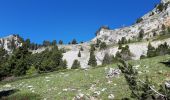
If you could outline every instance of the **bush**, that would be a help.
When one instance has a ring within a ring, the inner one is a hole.
[[[26,75],[32,75],[37,74],[37,71],[35,67],[33,66],[32,66],[26,71]]]
[[[77,69],[81,67],[80,63],[77,59],[75,60],[74,61],[72,65],[71,69]]]

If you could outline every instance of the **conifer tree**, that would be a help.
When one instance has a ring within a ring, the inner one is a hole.
[[[81,57],[81,52],[79,50],[78,57]]]
[[[63,41],[61,40],[59,40],[59,44],[62,45],[63,43]]]
[[[100,45],[100,50],[103,50],[107,48],[107,46],[105,42],[102,42]]]
[[[75,60],[74,61],[72,65],[71,69],[77,69],[81,67],[80,63],[77,59]]]
[[[84,51],[83,46],[82,48],[81,46],[80,51]]]
[[[151,43],[148,44],[147,57],[155,57],[156,55],[156,50],[151,44]]]
[[[106,65],[111,64],[111,58],[108,53],[106,53],[103,59],[102,64],[102,65]]]
[[[97,61],[94,54],[94,50],[95,49],[91,48],[90,53],[90,57],[88,62],[88,66],[89,65],[93,67],[97,66]]]
[[[77,40],[75,39],[73,39],[72,42],[72,44],[77,44]]]

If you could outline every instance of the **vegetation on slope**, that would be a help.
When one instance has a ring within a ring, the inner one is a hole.
[[[113,77],[111,83],[108,83],[108,79],[106,78],[105,69],[108,68],[118,68],[116,62],[115,64],[109,65],[105,67],[93,68],[89,70],[72,70],[65,72],[54,72],[46,74],[36,77],[32,78],[28,78],[11,82],[5,83],[1,83],[0,86],[0,90],[16,89],[20,90],[12,95],[18,94],[17,95],[24,93],[35,93],[41,96],[44,100],[44,98],[52,100],[60,100],[64,99],[69,100],[74,98],[78,93],[82,93],[88,95],[88,94],[94,96],[97,94],[95,93],[100,91],[100,95],[96,97],[108,100],[107,99],[110,94],[114,94],[115,98],[116,99],[120,99],[128,97],[130,97],[130,93],[129,87],[122,73],[119,77]],[[129,61],[129,63],[133,65],[133,69],[134,68],[138,71],[139,75],[139,78],[144,81],[146,76],[149,76],[149,79],[153,81],[152,82],[156,89],[163,83],[167,80],[170,80],[169,78],[170,74],[170,68],[158,62],[166,61],[170,59],[170,58],[170,55],[162,56],[135,61]]]

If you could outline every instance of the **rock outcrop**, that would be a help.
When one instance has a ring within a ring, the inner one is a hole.
[[[0,38],[0,47],[4,48],[7,52],[8,50],[8,53],[12,53],[12,52],[14,48],[18,48],[18,47],[22,46],[22,43],[19,36],[15,35],[11,35],[3,38]]]

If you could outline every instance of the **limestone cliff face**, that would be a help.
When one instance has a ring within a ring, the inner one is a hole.
[[[159,5],[151,11],[140,18],[140,22],[137,23],[131,26],[121,28],[112,30],[103,28],[99,31],[98,31],[97,35],[92,41],[92,42],[96,42],[97,39],[99,39],[106,42],[106,43],[111,44],[117,43],[122,37],[126,37],[126,39],[129,39],[134,40],[139,36],[139,32],[142,30],[144,30],[144,39],[152,38],[155,33],[158,35],[161,33],[162,29],[162,25],[170,26],[170,4],[169,2],[170,0],[162,0],[161,3],[162,1],[163,10],[160,11],[158,8]]]

